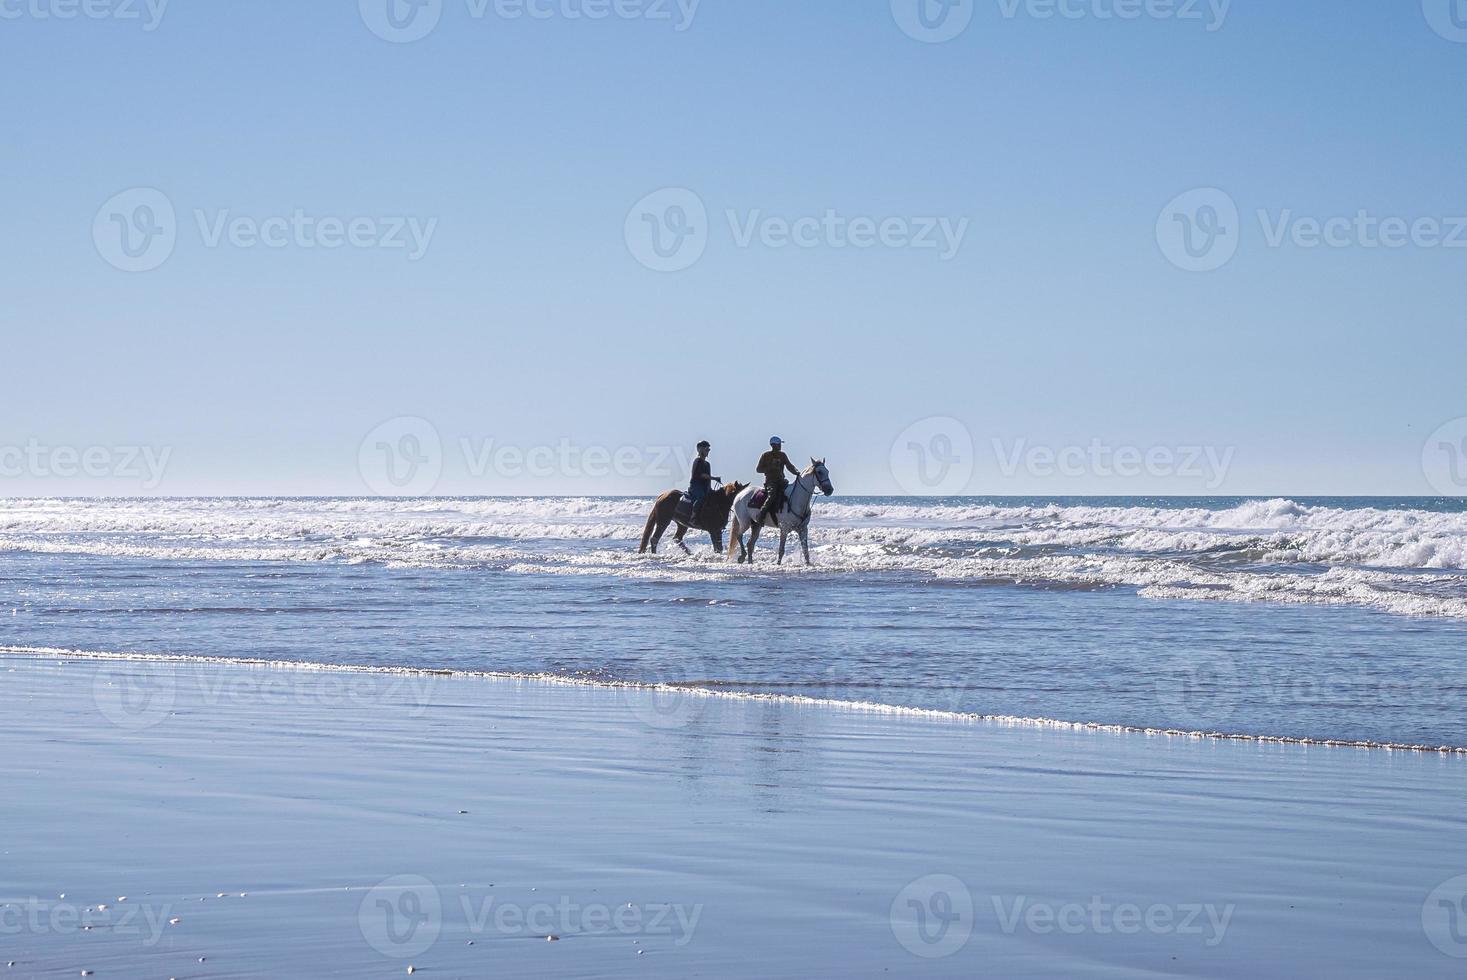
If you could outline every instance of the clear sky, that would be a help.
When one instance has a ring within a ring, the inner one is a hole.
[[[798,458],[825,455],[841,492],[1104,493],[1431,493],[1433,430],[1467,414],[1467,3],[1243,0],[967,0],[952,9],[910,0],[422,0],[251,0],[0,0],[0,254],[4,366],[0,493],[362,493],[382,485],[371,461],[383,446],[421,452],[432,478],[404,469],[403,486],[451,493],[650,492],[682,481],[657,458],[708,437],[719,476],[746,479],[771,432]],[[1118,475],[1107,461],[1119,450],[1158,454],[1134,476]],[[129,446],[167,460],[154,481],[126,462]],[[602,475],[595,453],[621,450],[625,475]],[[540,450],[533,474],[501,449]],[[1183,466],[1194,447],[1227,464]]]

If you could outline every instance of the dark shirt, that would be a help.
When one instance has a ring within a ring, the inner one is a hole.
[[[695,458],[692,463],[690,492],[706,492],[711,489],[711,465],[709,460],[701,458]]]
[[[757,472],[765,476],[766,486],[777,486],[785,483],[784,474],[785,468],[797,475],[799,471],[795,468],[782,450],[771,449],[761,456],[757,468]]]

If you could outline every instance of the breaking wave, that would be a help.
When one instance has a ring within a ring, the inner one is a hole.
[[[649,501],[623,498],[363,499],[197,498],[160,500],[0,499],[0,551],[160,560],[378,563],[393,566],[491,569],[511,573],[619,576],[700,581],[775,575],[838,578],[850,574],[902,576],[916,584],[964,585],[1009,584],[1063,588],[1130,588],[1149,598],[1351,605],[1401,614],[1467,618],[1467,512],[1416,508],[1405,502],[1379,506],[1272,499],[1176,506],[1153,502],[1031,504],[994,500],[837,499],[818,503],[812,529],[814,567],[774,566],[770,550],[754,568],[724,562],[709,553],[707,536],[689,535],[696,554],[687,558],[666,540],[660,557],[635,553]]]

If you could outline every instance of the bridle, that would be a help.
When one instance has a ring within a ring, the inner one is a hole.
[[[791,515],[797,517],[797,524],[802,525],[808,523],[813,514],[813,500],[816,488],[819,483],[818,466],[812,465],[807,472],[801,474],[795,481],[793,486],[802,490],[807,494],[804,516],[799,516],[794,505],[793,492],[787,495]],[[804,485],[808,479],[809,485]],[[822,486],[820,491],[825,492]]]

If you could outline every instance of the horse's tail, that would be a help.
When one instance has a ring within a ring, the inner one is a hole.
[[[735,551],[740,545],[743,531],[738,511],[739,505],[736,497],[734,506],[730,509],[729,542],[725,558],[733,559]]]
[[[660,498],[653,506],[647,522],[646,522],[640,544],[639,553],[644,553],[648,550],[650,542],[658,521],[658,513],[660,502]]]

